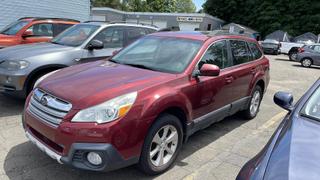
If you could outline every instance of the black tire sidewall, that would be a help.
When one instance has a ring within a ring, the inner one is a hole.
[[[139,166],[141,170],[150,175],[154,175],[159,174],[167,170],[172,166],[176,159],[181,149],[183,138],[183,131],[182,126],[180,121],[176,116],[169,114],[163,114],[156,119],[154,123],[151,127],[145,139],[139,163]],[[171,125],[175,127],[178,133],[178,145],[176,150],[173,156],[170,161],[166,164],[160,167],[158,167],[154,166],[150,160],[149,155],[149,151],[152,140],[154,136],[162,127],[167,125]]]

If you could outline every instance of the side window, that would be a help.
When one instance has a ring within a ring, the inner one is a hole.
[[[251,51],[253,59],[255,60],[261,58],[262,54],[262,53],[256,43],[250,42],[248,42],[249,47]]]
[[[99,33],[96,35],[94,39],[102,41],[104,44],[104,48],[119,48],[123,47],[124,43],[124,36],[123,29],[110,27],[103,30]]]
[[[131,28],[127,30],[127,32],[128,44],[129,44],[143,36],[144,36],[148,33],[142,28]]]
[[[232,66],[231,65],[231,64],[228,57],[227,46],[227,44],[225,40],[223,41],[221,41],[217,42],[210,46],[204,55],[199,63],[198,67],[201,68],[203,64],[212,64],[216,65],[221,69]]]
[[[233,64],[236,65],[248,62],[252,59],[251,54],[248,49],[245,41],[234,40],[230,40],[230,45],[233,58]]]
[[[35,36],[47,36],[52,37],[53,35],[53,25],[51,24],[41,23],[43,24],[35,24],[28,28],[27,31],[33,32],[32,33],[32,35]]]
[[[319,53],[320,53],[320,46],[314,46],[314,50]]]
[[[53,35],[54,37],[58,35],[65,30],[70,27],[74,25],[71,24],[54,24],[53,27]]]

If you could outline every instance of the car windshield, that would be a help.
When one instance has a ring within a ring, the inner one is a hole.
[[[309,99],[306,104],[305,103],[303,110],[302,108],[301,114],[308,117],[312,119],[319,120],[320,122],[320,87],[317,88],[317,89]]]
[[[0,34],[11,35],[15,35],[24,27],[30,22],[27,21],[17,21],[7,26],[2,30],[1,29]]]
[[[197,53],[202,45],[202,41],[184,39],[178,38],[166,37],[148,36],[137,41],[121,51],[116,55],[112,59],[113,62],[134,66],[140,68],[150,69],[156,71],[172,73],[179,73],[183,72]]]
[[[84,43],[100,26],[85,24],[77,24],[79,25],[75,25],[63,32],[52,40],[51,42],[55,44],[58,44],[67,46],[71,46],[75,47],[80,45]]]

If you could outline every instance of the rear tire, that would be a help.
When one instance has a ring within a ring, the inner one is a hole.
[[[182,126],[180,120],[176,116],[169,114],[164,114],[159,117],[151,127],[145,139],[144,144],[142,148],[142,151],[138,165],[139,169],[145,173],[151,175],[155,175],[163,173],[171,167],[176,159],[180,151],[182,144],[183,137],[183,133]]]
[[[297,53],[291,52],[288,54],[289,58],[290,61],[294,61],[296,59]]]
[[[256,117],[259,111],[260,106],[263,95],[262,88],[260,86],[256,86],[253,91],[251,95],[251,96],[248,107],[243,111],[242,112],[243,117],[246,119],[250,120]]]
[[[301,60],[301,66],[306,67],[311,67],[312,63],[312,59],[308,58],[305,58]]]

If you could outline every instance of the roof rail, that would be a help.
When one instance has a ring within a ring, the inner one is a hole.
[[[151,24],[141,23],[130,22],[124,21],[111,21],[95,20],[90,20],[88,21],[84,21],[83,23],[98,22],[112,24],[122,23],[123,24],[133,24],[138,25],[151,26],[157,28],[159,27],[156,26]]]
[[[90,20],[82,22],[85,23],[96,22],[107,23],[111,23],[109,21],[97,20]]]
[[[55,18],[41,17],[23,17],[18,20],[31,19],[34,21],[37,20],[61,20],[66,21],[81,22],[79,21],[74,19],[64,18]]]
[[[159,27],[152,24],[142,23],[140,23],[136,22],[138,23],[133,22],[121,21],[113,21],[109,23],[112,24],[120,23],[129,24],[134,24],[147,26],[151,26],[157,28]]]

